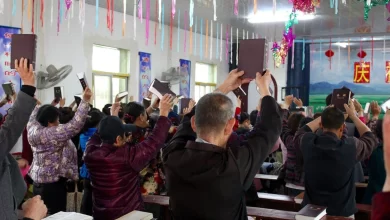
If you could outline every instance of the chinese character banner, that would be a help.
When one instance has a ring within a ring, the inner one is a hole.
[[[139,66],[140,70],[139,71],[139,83],[140,81],[139,88],[139,101],[142,102],[143,98],[147,96],[148,90],[150,85],[151,71],[151,54],[142,52],[139,52],[140,63]]]
[[[6,82],[13,82],[14,86],[16,92],[19,92],[21,84],[19,75],[17,74],[15,70],[11,70],[10,66],[11,58],[11,44],[12,34],[20,34],[20,28],[16,28],[0,26],[0,83],[2,84]],[[4,115],[6,114],[6,110],[13,104],[9,103],[1,108],[0,109],[0,113]],[[3,89],[1,87],[0,92],[0,99],[3,99],[5,96]]]
[[[354,77],[353,82],[356,83],[370,83],[370,73],[371,69],[370,62],[355,62],[354,65]]]
[[[190,88],[191,70],[191,61],[180,59],[180,73],[181,77],[180,82],[180,95],[184,96],[185,98],[189,98],[190,96]]]

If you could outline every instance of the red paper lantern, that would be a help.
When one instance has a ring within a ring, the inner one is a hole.
[[[366,57],[367,54],[366,53],[364,50],[361,50],[357,55],[358,57],[362,59]]]
[[[333,57],[334,56],[334,52],[331,50],[327,50],[325,53],[325,55],[329,58]]]

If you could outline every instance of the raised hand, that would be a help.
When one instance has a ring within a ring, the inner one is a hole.
[[[381,112],[381,108],[378,103],[377,101],[372,101],[370,105],[371,113],[373,117],[374,118],[378,118]]]
[[[363,108],[361,104],[359,103],[357,99],[353,99],[353,103],[356,111],[358,113],[362,113],[363,112]]]
[[[351,99],[349,102],[349,105],[345,104],[344,105],[347,115],[348,113],[349,118],[357,117],[356,116],[356,112],[354,103]]]
[[[66,100],[67,99],[64,98],[60,99],[60,103],[59,101],[60,107],[64,107],[66,102]]]
[[[269,90],[269,86],[272,81],[271,74],[269,70],[266,70],[266,72],[263,76],[262,74],[258,72],[256,75],[256,84],[258,88],[258,91],[262,97],[269,96],[271,95]]]
[[[167,117],[172,107],[173,103],[173,101],[175,98],[174,96],[167,94],[165,95],[164,95],[160,101],[159,107],[160,109],[160,116],[164,116]]]
[[[300,108],[303,107],[303,103],[301,99],[294,97],[293,101],[296,106]]]
[[[88,86],[84,91],[83,94],[83,100],[86,102],[90,102],[91,99],[93,94],[92,93],[92,92]]]
[[[35,86],[35,77],[33,71],[33,66],[31,63],[28,67],[28,60],[23,58],[19,59],[21,60],[15,60],[15,68],[21,78],[23,85],[34,86]]]
[[[226,94],[236,89],[243,84],[249,83],[252,79],[241,79],[241,75],[242,77],[244,75],[244,71],[237,72],[239,71],[236,69],[235,69],[231,71],[228,76],[222,84],[218,87],[216,91],[222,92],[222,93]]]
[[[119,114],[120,108],[121,110],[121,106],[120,102],[116,102],[112,104],[111,109],[111,116],[118,116]]]

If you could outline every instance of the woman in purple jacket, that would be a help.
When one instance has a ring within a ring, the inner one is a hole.
[[[134,129],[134,125],[126,125],[121,122],[117,116],[119,111],[119,103],[115,103],[112,107],[112,116],[109,116],[101,121],[96,134],[92,136],[87,145],[84,161],[89,171],[93,195],[93,216],[95,220],[110,220],[116,219],[134,210],[143,210],[143,203],[140,188],[139,177],[139,173],[163,146],[168,134],[171,123],[167,117],[172,105],[173,98],[169,95],[165,95],[160,103],[160,116],[152,133],[144,140],[134,145],[127,142],[126,133],[130,132]]]

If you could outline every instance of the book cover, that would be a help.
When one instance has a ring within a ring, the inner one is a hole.
[[[381,106],[381,107],[386,114],[388,108],[389,110],[390,108],[390,99],[388,99],[388,100],[384,102]]]
[[[15,69],[15,67],[14,63],[15,59],[20,60],[20,58],[24,58],[28,60],[28,65],[32,64],[34,69],[35,69],[36,59],[36,54],[37,38],[35,34],[14,34],[12,35],[11,44],[11,69]]]
[[[54,96],[57,101],[57,99],[59,100],[63,98],[63,91],[64,87],[54,87]]]
[[[81,99],[82,95],[75,95],[74,98],[77,106],[79,106],[81,102]]]
[[[348,104],[350,100],[351,96],[351,91],[347,89],[334,89],[332,95],[331,104],[343,112],[345,112],[345,109],[344,104]]]
[[[83,72],[79,73],[77,73],[77,76],[82,86],[83,90],[85,90],[88,86],[87,79],[86,81],[85,73]]]
[[[180,99],[180,114],[183,114],[184,109],[187,108],[188,108],[189,104],[191,100],[190,98],[184,98]]]
[[[128,96],[129,93],[126,91],[122,92],[121,92],[118,94],[117,95],[118,98],[121,99],[127,96]]]
[[[176,96],[176,94],[170,90],[169,85],[170,84],[160,82],[159,80],[155,79],[151,84],[149,91],[156,95],[157,97],[161,99],[165,94],[172,94],[170,95]]]
[[[3,83],[2,86],[5,94],[10,96],[14,95],[15,92],[13,86],[11,82],[5,82],[7,83]]]
[[[326,215],[326,207],[318,206],[309,204],[299,211],[295,217],[296,220],[319,220],[324,216]]]
[[[80,213],[72,212],[59,212],[43,219],[44,220],[93,220],[93,217],[91,216],[85,215]]]
[[[256,79],[256,72],[263,72],[265,68],[265,51],[266,39],[250,39],[248,40],[241,40],[239,44],[238,59],[238,71],[244,71],[243,78],[247,78]]]
[[[233,93],[238,97],[243,97],[247,95],[245,91],[243,90],[241,86],[237,88],[238,89],[233,90]]]
[[[133,211],[121,217],[116,220],[149,220],[153,219],[153,215],[154,214],[145,212],[137,211]]]

